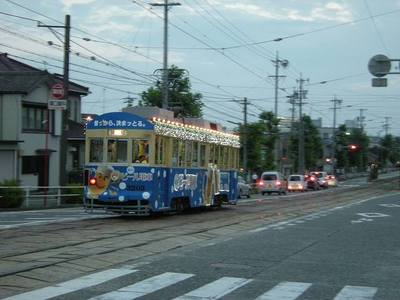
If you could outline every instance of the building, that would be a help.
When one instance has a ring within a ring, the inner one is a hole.
[[[48,185],[60,185],[60,173],[64,168],[69,171],[81,163],[77,158],[83,150],[76,147],[76,143],[70,143],[66,145],[61,145],[62,111],[58,109],[54,110],[48,110],[48,102],[51,97],[51,87],[57,83],[62,83],[62,76],[40,70],[11,58],[5,53],[0,53],[0,164],[2,168],[0,175],[0,181],[7,179],[18,179],[21,185],[27,186]],[[81,123],[81,97],[86,96],[89,92],[88,88],[70,81],[69,86],[69,98],[67,102],[68,120],[68,127],[72,130],[65,133],[70,142],[75,138],[83,138],[83,126],[79,137],[79,123]],[[67,147],[67,166],[60,166],[60,146]]]

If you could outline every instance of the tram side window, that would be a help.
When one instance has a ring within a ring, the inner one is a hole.
[[[172,166],[174,167],[178,166],[178,141],[177,139],[173,139],[172,142]]]
[[[189,167],[192,166],[192,152],[193,142],[191,141],[186,141],[185,146],[185,166]]]
[[[206,167],[206,146],[205,144],[201,144],[200,147],[200,167]]]
[[[107,156],[107,161],[109,162],[126,163],[127,161],[127,140],[113,139],[108,139],[107,144],[107,150],[108,148]]]
[[[149,144],[148,140],[142,139],[134,139],[132,142],[132,159],[134,163],[148,163],[149,155]]]
[[[156,141],[155,145],[156,149],[155,150],[155,154],[156,164],[160,164],[160,165],[165,163],[165,140],[164,138],[160,136],[156,136]]]
[[[181,167],[185,166],[185,142],[181,140],[178,140],[178,166],[182,166]]]
[[[89,157],[89,161],[92,162],[102,162],[103,156],[103,139],[101,138],[95,138],[90,140],[89,150],[90,148]]]
[[[193,151],[192,155],[193,155],[192,161],[192,165],[193,167],[197,167],[199,166],[198,157],[199,151],[198,147],[199,143],[197,142],[193,142]]]

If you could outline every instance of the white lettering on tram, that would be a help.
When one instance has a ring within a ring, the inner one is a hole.
[[[192,190],[193,191],[197,189],[197,179],[198,175],[196,174],[175,174],[174,179],[174,183],[173,187],[174,191],[188,190]]]

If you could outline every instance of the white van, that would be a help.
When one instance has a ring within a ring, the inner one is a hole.
[[[273,171],[267,171],[262,173],[260,180],[258,183],[258,188],[262,195],[266,193],[269,195],[274,192],[280,194],[278,195],[285,194],[286,194],[287,190],[287,181],[283,174],[279,172]]]

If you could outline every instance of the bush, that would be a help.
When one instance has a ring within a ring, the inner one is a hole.
[[[17,180],[13,179],[11,180],[5,180],[2,182],[0,182],[0,186],[14,187],[12,188],[0,188],[0,207],[3,208],[17,208],[21,206],[23,202],[23,199],[24,195],[23,191],[20,187],[19,189],[19,184]]]
[[[83,200],[83,187],[76,187],[80,185],[78,184],[68,184],[69,188],[65,189],[65,193],[68,194],[78,194],[75,196],[65,196],[65,200],[64,203],[67,204],[81,204]]]

